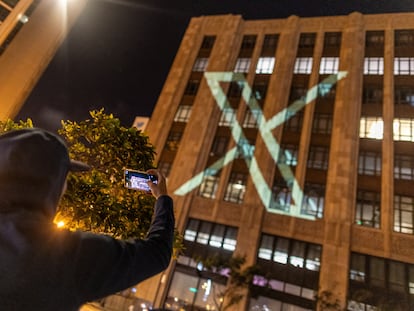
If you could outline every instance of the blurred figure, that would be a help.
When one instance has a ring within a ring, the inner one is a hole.
[[[129,241],[118,240],[108,236],[83,232],[72,232],[65,230],[57,230],[53,221],[60,198],[64,191],[68,172],[76,172],[88,170],[88,165],[69,159],[67,147],[60,137],[44,130],[35,128],[11,131],[0,136],[0,310],[11,311],[29,310],[36,311],[75,311],[86,302],[95,300],[128,288],[166,269],[171,259],[174,227],[173,203],[167,192],[165,179],[156,169],[148,172],[158,176],[158,184],[148,183],[156,199],[153,221],[146,239]]]

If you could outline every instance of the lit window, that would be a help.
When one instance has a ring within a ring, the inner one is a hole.
[[[222,111],[218,125],[220,126],[224,126],[228,127],[232,125],[235,119],[235,110],[232,108],[224,108]]]
[[[278,163],[281,164],[285,164],[291,166],[296,166],[298,161],[298,145],[290,144],[282,144],[281,147],[279,154]]]
[[[199,191],[199,195],[203,197],[208,198],[214,199],[218,184],[219,180],[218,176],[210,176],[206,175],[208,176],[204,176],[203,181],[200,186]]]
[[[413,220],[414,212],[414,197],[398,195],[394,195],[394,231],[404,233],[410,234],[414,234],[414,218]]]
[[[361,150],[359,154],[358,171],[359,174],[364,175],[372,175],[377,176],[381,174],[381,154],[379,153],[364,151]]]
[[[324,146],[315,146],[311,145],[310,147],[307,166],[308,168],[321,169],[326,170],[328,167],[329,155],[329,151],[328,147]]]
[[[274,237],[267,235],[262,235],[262,238],[258,253],[258,257],[266,260],[270,260],[272,259],[273,247],[273,243]]]
[[[247,73],[249,70],[250,65],[251,61],[251,59],[249,58],[238,58],[234,69],[234,72]]]
[[[256,69],[256,74],[271,74],[273,71],[275,62],[275,58],[273,57],[260,57],[258,60],[257,66]]]
[[[202,222],[197,235],[196,242],[200,244],[208,244],[208,240],[209,241],[212,224],[208,222]]]
[[[246,185],[247,175],[243,173],[233,172],[232,172],[228,183],[224,197],[224,200],[230,202],[241,204],[243,201],[246,188]]]
[[[393,130],[394,134],[393,136],[395,141],[409,141],[414,142],[414,119],[402,118],[397,118],[399,119],[394,119],[393,124]]]
[[[383,75],[384,71],[384,61],[383,57],[366,57],[364,60],[364,74],[367,75]]]
[[[306,183],[304,189],[304,195],[302,204],[301,209],[301,214],[313,216],[317,218],[322,218],[323,216],[324,203],[325,189],[324,185],[312,183]]]
[[[237,228],[227,227],[223,243],[223,249],[231,251],[234,251],[236,247],[237,243]]]
[[[286,181],[277,179],[275,179],[272,189],[272,194],[270,208],[288,212],[290,209],[291,199],[292,201],[291,193],[291,189],[287,186]]]
[[[312,68],[313,58],[311,57],[298,57],[295,62],[294,69],[294,73],[297,74],[309,74],[312,72]]]
[[[394,159],[394,179],[414,180],[414,156],[412,155],[395,154]]]
[[[312,133],[319,134],[330,134],[332,129],[332,114],[315,113],[312,125]]]
[[[187,227],[184,234],[184,240],[190,241],[194,242],[196,238],[199,224],[199,221],[194,219],[190,219],[187,225]]]
[[[216,224],[217,225],[215,225],[210,238],[209,245],[213,247],[220,248],[222,247],[224,234],[225,228],[225,226]]]
[[[380,193],[378,192],[366,191],[362,190],[358,190],[357,193],[356,211],[355,216],[355,223],[358,225],[376,228],[380,228]]]
[[[249,109],[246,113],[243,123],[243,127],[246,128],[258,128],[258,124],[259,124],[262,117],[262,111],[259,109],[252,109],[254,110]]]
[[[333,74],[338,73],[339,67],[339,58],[337,57],[322,57],[321,60],[319,73],[322,74]]]
[[[395,57],[394,60],[394,74],[397,75],[414,75],[414,58],[412,57]]]
[[[193,71],[198,72],[202,72],[206,71],[206,70],[208,63],[208,58],[197,58],[193,67]]]
[[[182,136],[183,133],[181,132],[174,131],[170,131],[168,135],[167,140],[165,146],[166,149],[171,151],[175,151],[178,149]]]
[[[381,117],[361,117],[360,122],[360,138],[381,139],[383,138],[383,121]]]
[[[190,118],[192,106],[188,105],[180,105],[178,108],[175,116],[174,119],[175,122],[188,122],[189,118]]]

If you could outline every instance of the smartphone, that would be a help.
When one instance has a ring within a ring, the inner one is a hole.
[[[125,169],[124,172],[124,185],[126,188],[143,191],[148,192],[152,191],[151,190],[148,185],[148,181],[152,181],[153,183],[157,183],[157,177],[156,175],[148,174],[146,172],[129,169]]]

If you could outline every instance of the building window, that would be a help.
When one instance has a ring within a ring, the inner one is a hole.
[[[215,198],[215,196],[217,189],[219,181],[219,176],[215,176],[205,175],[201,184],[199,188],[199,196],[206,198],[213,199]]]
[[[329,158],[329,148],[325,146],[313,146],[311,145],[310,147],[307,166],[310,168],[318,169],[327,170],[328,166]]]
[[[241,46],[241,50],[250,50],[254,49],[254,48],[256,41],[256,35],[245,35],[243,38]]]
[[[379,228],[380,226],[380,193],[362,190],[358,190],[357,193],[356,211],[355,218],[355,223],[358,225],[370,227]]]
[[[176,270],[173,275],[167,298],[165,302],[164,308],[158,310],[210,310],[210,308],[215,308],[214,306],[218,305],[219,293],[224,292],[226,287],[224,281],[218,280],[224,278],[217,273],[214,278],[211,278],[211,274],[204,275],[204,270],[194,275],[181,272]],[[193,271],[198,271],[195,267]],[[149,310],[145,308],[139,310]]]
[[[243,173],[236,172],[232,172],[228,183],[224,197],[224,201],[226,201],[240,204],[243,203],[246,187],[247,175]]]
[[[284,124],[284,130],[291,132],[295,132],[297,133],[301,132],[303,123],[303,112],[302,110],[297,112],[293,115],[289,119],[287,115],[287,119]]]
[[[375,139],[381,140],[383,137],[383,121],[381,117],[361,117],[360,122],[360,132],[359,134],[360,138],[364,138]]]
[[[295,61],[294,70],[294,74],[310,74],[312,71],[313,58],[311,57],[297,57]]]
[[[233,125],[233,123],[235,120],[235,115],[236,111],[232,108],[224,108],[221,113],[221,114],[218,125],[221,126],[229,127]]]
[[[260,275],[255,275],[253,281],[253,289],[266,296],[267,301],[269,301],[273,304],[267,304],[262,308],[256,310],[269,310],[270,306],[277,308],[271,310],[293,310],[297,311],[312,310],[316,309],[314,303],[318,287],[320,264],[322,249],[321,245],[266,234],[262,234],[257,256],[259,265],[266,267],[266,276]],[[256,305],[259,301],[251,300],[250,305]],[[260,291],[262,287],[266,287],[266,291]],[[292,296],[301,297],[295,300]],[[276,296],[280,301],[274,300]],[[294,303],[294,306],[288,303]]]
[[[324,47],[340,47],[341,43],[341,33],[339,32],[327,32],[326,34],[325,32],[324,43]]]
[[[172,151],[177,151],[180,143],[181,138],[183,133],[181,132],[174,131],[170,131],[168,136],[167,139],[165,146],[166,149]]]
[[[291,189],[287,186],[286,181],[277,179],[275,179],[272,189],[272,198],[270,207],[271,209],[275,209],[287,212],[289,212],[292,198],[291,197]]]
[[[367,31],[366,34],[365,41],[366,47],[374,47],[383,46],[384,44],[384,32],[382,31]]]
[[[201,45],[201,49],[211,50],[214,44],[216,37],[214,36],[205,36]]]
[[[196,95],[197,92],[199,87],[200,81],[198,80],[190,80],[187,84],[186,88],[184,92],[184,95]]]
[[[275,58],[273,57],[260,57],[258,60],[257,66],[256,69],[256,74],[271,74],[273,71],[275,63]]]
[[[301,214],[306,215],[312,216],[316,218],[323,218],[324,201],[325,191],[325,186],[320,184],[310,183],[305,183],[304,190],[304,195],[302,204],[301,209]]]
[[[313,48],[315,44],[316,38],[316,34],[314,33],[302,33],[300,36],[299,43],[299,47],[302,48]]]
[[[290,144],[282,144],[280,150],[279,154],[278,161],[279,164],[283,164],[291,166],[296,166],[298,162],[298,145]]]
[[[248,110],[247,110],[243,123],[243,127],[246,128],[258,128],[258,124],[260,123],[262,116],[262,111],[259,109],[250,109]]]
[[[414,58],[412,57],[395,57],[394,60],[394,75],[414,75]]]
[[[208,60],[210,59],[201,57],[199,58],[197,58],[194,64],[193,69],[194,72],[202,72],[206,71],[206,69],[208,65]]]
[[[291,102],[293,102],[297,100],[305,100],[308,90],[306,87],[298,86],[292,86],[290,91],[289,100]]]
[[[398,47],[414,47],[414,30],[396,30],[395,33],[395,46]]]
[[[268,86],[268,82],[266,81],[255,81],[252,88],[252,92],[253,92],[252,96],[258,101],[263,101],[266,96]]]
[[[397,261],[355,253],[351,253],[351,261],[349,275],[349,293],[348,310],[382,310],[383,308],[391,310],[413,310],[412,293],[413,295],[412,287],[414,283],[414,265]]]
[[[414,106],[414,87],[412,86],[398,86],[398,84],[395,88],[394,95],[394,103],[397,104],[407,104],[411,106]]]
[[[397,179],[410,180],[414,180],[414,156],[411,155],[395,154],[394,159],[394,178]]]
[[[266,55],[273,56],[275,53],[278,42],[278,40],[279,36],[276,34],[271,34],[269,35],[265,35],[263,43],[261,55]]]
[[[410,234],[414,234],[414,197],[409,196],[395,195],[394,198],[394,231],[402,233]]]
[[[240,98],[241,96],[242,90],[242,86],[240,83],[236,81],[232,81],[229,86],[229,88],[227,94],[228,98]]]
[[[382,57],[365,57],[364,62],[364,74],[367,75],[383,75],[384,71],[384,58]]]
[[[237,228],[215,223],[208,222],[195,219],[189,219],[186,229],[184,233],[184,241],[195,242],[199,244],[208,245],[215,248],[221,248],[232,252],[235,250],[237,243],[237,235],[238,231]]]
[[[320,245],[270,235],[266,234],[262,234],[258,254],[258,258],[275,262],[281,264],[289,264],[295,267],[312,271],[319,271],[320,267],[321,250],[322,250]]]
[[[338,73],[339,67],[339,57],[322,57],[321,60],[319,73],[322,74],[333,74]]]
[[[363,104],[375,104],[373,103],[378,104],[382,103],[383,99],[383,90],[381,85],[364,85],[363,92],[363,101],[362,99]]]
[[[332,115],[330,114],[320,114],[318,113],[314,115],[314,119],[312,125],[312,133],[319,134],[330,134],[332,129]]]
[[[414,142],[414,119],[404,118],[395,118],[393,122],[393,136],[395,141],[407,141]]]
[[[229,137],[225,136],[215,136],[210,153],[210,156],[222,156],[226,153],[229,140]]]
[[[249,58],[238,58],[236,62],[235,69],[234,67],[234,72],[247,73],[248,73],[251,61],[251,59]]]
[[[188,105],[180,105],[178,108],[174,118],[175,123],[176,122],[188,122],[189,119],[191,114],[192,106]]]
[[[359,154],[358,169],[358,174],[365,175],[379,176],[381,173],[381,154],[379,153],[360,150]]]

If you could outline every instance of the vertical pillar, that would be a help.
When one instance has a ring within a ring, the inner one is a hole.
[[[325,222],[321,269],[320,274],[320,285],[319,298],[324,293],[330,293],[335,300],[337,299],[341,308],[345,308],[347,295],[352,218],[356,194],[356,178],[359,137],[359,119],[362,89],[364,44],[364,29],[363,16],[359,13],[353,13],[349,15],[347,25],[344,29],[342,37],[342,45],[340,55],[340,71],[347,71],[347,77],[338,83],[331,140],[330,165],[328,173],[324,216]],[[320,300],[317,310],[322,310]]]

